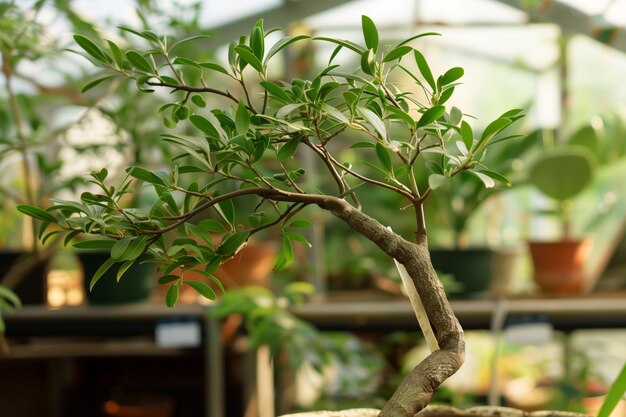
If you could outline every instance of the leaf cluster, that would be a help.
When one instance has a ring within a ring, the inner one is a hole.
[[[415,212],[418,233],[425,233],[421,210],[430,193],[463,172],[475,176],[485,187],[494,187],[497,181],[508,186],[508,179],[484,165],[487,148],[513,137],[502,135],[503,130],[521,117],[521,110],[510,110],[489,124],[481,134],[476,134],[460,109],[447,105],[464,72],[457,66],[435,77],[422,53],[410,45],[413,40],[433,33],[417,34],[387,49],[380,46],[379,34],[371,18],[362,17],[364,45],[331,37],[285,36],[271,46],[267,44],[268,35],[279,29],[266,30],[261,19],[249,33],[230,43],[227,65],[179,54],[179,45],[202,41],[198,36],[174,42],[151,31],[120,28],[147,43],[146,50],[125,49],[113,41],[74,36],[84,55],[107,74],[85,86],[85,90],[118,77],[134,80],[139,91],[149,94],[160,88],[170,92],[171,100],[156,111],[168,130],[160,137],[177,150],[168,171],[149,170],[141,166],[128,166],[126,177],[118,187],[107,184],[107,170],[92,173],[91,180],[102,192],[82,194],[80,202],[56,200],[45,210],[27,204],[19,207],[21,211],[42,221],[40,235],[43,240],[56,233],[66,233],[66,243],[83,234],[101,236],[91,244],[111,250],[111,258],[103,268],[123,262],[122,272],[143,254],[149,254],[159,264],[169,288],[166,304],[175,305],[179,285],[188,284],[210,299],[215,296],[204,287],[184,281],[184,272],[192,269],[215,281],[213,273],[220,264],[238,252],[253,235],[277,226],[283,245],[275,267],[278,271],[295,260],[294,243],[310,245],[299,230],[310,223],[297,215],[311,204],[325,209],[328,199],[342,199],[365,211],[359,197],[361,187],[382,189],[401,196]],[[327,64],[312,79],[270,80],[267,72],[275,56],[295,42],[324,42],[336,45]],[[311,152],[333,189],[323,192],[314,186],[298,161],[299,153]],[[121,199],[144,185],[152,189],[158,198],[150,208],[124,208]],[[342,50],[358,56],[361,67],[347,69],[333,62]],[[358,156],[358,162],[342,161],[334,149],[350,146]],[[399,75],[426,94],[426,101],[394,81]],[[204,74],[211,74],[222,81],[206,84]],[[408,59],[418,70],[412,71],[404,64]],[[181,277],[171,275],[176,269],[184,271]],[[192,73],[199,82],[190,83]]]
[[[298,369],[305,363],[312,366],[320,375],[324,366],[329,364],[333,359],[350,357],[350,352],[345,348],[341,350],[331,338],[321,333],[310,324],[294,315],[287,307],[301,303],[314,292],[314,288],[309,283],[301,282],[295,282],[286,285],[283,289],[281,295],[277,296],[267,289],[262,287],[248,287],[229,291],[220,299],[220,303],[211,311],[212,317],[223,318],[233,315],[239,315],[244,319],[243,326],[249,338],[252,348],[257,348],[263,345],[268,345],[272,354],[276,355],[281,348],[286,352],[290,366],[294,369]]]

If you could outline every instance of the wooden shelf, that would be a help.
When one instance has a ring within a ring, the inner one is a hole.
[[[489,299],[473,300],[452,300],[450,305],[465,329],[488,329],[494,311],[499,308],[503,308],[508,316],[536,316],[550,321],[556,329],[567,331],[585,328],[626,328],[626,294],[611,294],[571,298],[545,298],[498,300]],[[373,329],[404,329],[409,330],[419,328],[408,300],[401,298],[390,298],[349,301],[343,296],[341,301],[335,301],[331,298],[327,301],[295,307],[293,311],[296,315],[323,329],[333,330]]]
[[[219,417],[224,415],[223,366],[224,359],[220,339],[220,322],[209,317],[210,306],[181,304],[175,308],[169,308],[162,304],[145,303],[128,305],[51,308],[43,306],[25,306],[13,313],[4,317],[7,325],[6,337],[9,341],[11,356],[0,359],[0,365],[13,369],[42,362],[62,366],[77,357],[92,362],[112,358],[116,361],[134,361],[167,360],[169,365],[178,363],[182,359],[196,361],[195,355],[204,381],[201,387],[205,416]],[[156,330],[160,324],[196,322],[201,328],[201,346],[185,348],[160,346],[156,341]],[[62,415],[64,376],[49,379],[51,389],[56,393],[51,402],[54,406],[55,415]]]
[[[24,359],[45,359],[56,358],[89,357],[150,356],[179,356],[188,353],[188,350],[183,349],[167,348],[160,347],[150,340],[115,341],[111,340],[97,341],[85,341],[61,339],[57,340],[38,339],[30,340],[26,343],[12,344],[10,357],[3,360]]]

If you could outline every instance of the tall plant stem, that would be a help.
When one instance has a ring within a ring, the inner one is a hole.
[[[21,156],[21,166],[24,179],[24,201],[28,204],[35,204],[35,194],[33,188],[34,177],[33,170],[29,161],[27,149],[28,145],[27,136],[24,128],[22,115],[16,95],[13,89],[12,80],[13,71],[9,63],[9,56],[3,51],[2,56],[2,71],[5,77],[5,84],[9,101],[9,108],[15,124],[17,137],[19,144],[19,152]],[[33,218],[28,217],[24,220],[26,225],[31,228],[32,238],[30,245],[33,252],[37,252],[38,247],[37,242],[37,235]]]

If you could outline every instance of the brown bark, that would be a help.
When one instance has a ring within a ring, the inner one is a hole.
[[[383,251],[403,264],[409,273],[422,301],[440,347],[439,351],[433,352],[413,369],[402,382],[380,413],[380,417],[411,417],[428,405],[433,392],[438,386],[457,371],[463,363],[465,348],[462,328],[451,309],[442,286],[430,261],[426,236],[422,235],[418,236],[417,243],[413,243],[390,231],[376,220],[356,209],[343,200],[337,199],[328,199],[319,206],[327,209],[355,230],[379,246]]]

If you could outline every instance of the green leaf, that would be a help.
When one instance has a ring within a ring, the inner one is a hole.
[[[376,143],[375,148],[376,154],[378,159],[387,172],[392,172],[392,165],[389,153],[387,149],[379,143]]]
[[[148,183],[160,185],[167,186],[163,179],[154,173],[143,168],[135,166],[131,166],[126,169],[126,172],[133,177]]]
[[[261,86],[273,96],[278,99],[286,103],[290,103],[292,99],[288,93],[279,86],[272,82],[267,81],[260,82]]]
[[[86,37],[79,34],[74,35],[74,39],[80,47],[92,57],[101,62],[106,63],[111,63],[112,61],[110,57],[97,45],[93,41]]]
[[[175,306],[178,300],[179,294],[179,289],[177,284],[173,284],[168,290],[166,294],[166,299],[165,299],[167,307],[171,308]]]
[[[375,148],[375,144],[370,142],[358,142],[350,146],[350,148],[355,148],[353,149],[360,148]]]
[[[584,190],[593,179],[594,171],[593,155],[588,149],[579,147],[569,146],[571,147],[556,147],[548,150],[544,150],[541,156],[530,168],[528,180],[533,184],[543,193],[549,197],[559,201],[565,201],[574,197]]]
[[[596,417],[609,417],[626,392],[626,365],[625,363],[622,369],[615,380],[611,385],[605,397],[605,399]]]
[[[135,68],[145,72],[154,73],[152,66],[146,58],[138,52],[133,50],[128,50],[125,55],[127,59],[131,64]]]
[[[173,44],[169,49],[169,51],[173,51],[176,48],[182,44],[199,39],[207,39],[212,37],[209,35],[196,35],[186,38],[182,39]]]
[[[268,147],[269,147],[270,141],[269,137],[265,135],[261,135],[258,139],[254,144],[254,147],[253,162],[256,162],[260,160],[263,156]]]
[[[349,49],[355,52],[360,56],[368,50],[359,45],[347,40],[338,39],[327,37],[316,37],[313,39],[325,41],[337,44],[341,46]]]
[[[250,124],[250,115],[246,107],[242,101],[239,101],[238,107],[236,111],[235,119],[236,129],[239,134],[244,135],[248,132]]]
[[[386,117],[389,119],[400,119],[413,128],[415,127],[416,123],[410,115],[403,110],[389,105],[386,109],[391,114]]]
[[[101,83],[114,77],[116,76],[114,75],[108,75],[110,76],[103,77],[95,80],[91,82],[86,85],[81,89],[81,93],[83,93],[95,87]]]
[[[118,241],[110,239],[93,239],[89,240],[79,241],[73,244],[73,247],[79,249],[103,249],[110,250],[114,245]]]
[[[383,59],[383,62],[389,62],[395,60],[400,59],[405,55],[413,50],[413,48],[409,46],[403,45],[395,48],[388,53],[387,53]]]
[[[259,60],[263,60],[264,52],[264,32],[262,26],[262,20],[260,19],[261,25],[256,24],[251,33],[250,38],[250,46],[254,54]]]
[[[454,91],[454,87],[450,87],[442,92],[439,99],[437,103],[438,104],[442,105],[443,104],[451,97]]]
[[[471,127],[466,121],[462,121],[461,126],[461,134],[463,141],[466,145],[467,149],[471,151],[473,146],[474,141],[472,128]]]
[[[444,173],[443,169],[440,164],[436,162],[431,160],[426,160],[425,163],[426,167],[430,173],[438,174],[443,175]]]
[[[57,230],[49,233],[42,237],[42,235],[45,229],[42,227],[39,238],[41,239],[41,242],[44,246],[48,240],[53,236],[62,232],[61,230]]]
[[[379,38],[377,29],[374,23],[368,16],[362,15],[362,29],[365,42],[368,49],[372,49],[376,53],[379,43]]]
[[[197,94],[191,96],[191,101],[197,106],[202,108],[206,107],[206,102],[202,96]]]
[[[226,200],[219,203],[216,207],[220,213],[223,217],[231,226],[234,225],[235,219],[235,211],[234,204],[232,200]]]
[[[511,181],[506,177],[496,172],[489,170],[480,170],[476,172],[486,175],[506,186],[509,187],[512,185]]]
[[[379,134],[383,140],[387,140],[387,135],[386,128],[383,121],[381,120],[379,116],[372,111],[366,108],[362,107],[358,107],[357,110],[362,117],[370,123]]]
[[[16,206],[19,211],[27,215],[40,220],[53,223],[57,223],[56,218],[48,212],[35,206],[25,204],[21,204]]]
[[[295,153],[297,149],[300,142],[300,138],[301,137],[297,136],[292,138],[283,145],[278,151],[277,155],[277,159],[282,162],[292,157]]]
[[[137,259],[144,251],[146,246],[146,236],[142,236],[138,237],[130,237],[121,239],[116,242],[111,249],[111,257],[116,261],[125,261]]]
[[[119,282],[121,278],[128,269],[133,265],[135,261],[133,260],[128,260],[122,264],[118,270],[116,278],[117,280],[117,282]]]
[[[414,49],[414,55],[416,63],[420,72],[434,92],[436,89],[436,84],[428,64],[425,58],[422,53]]]
[[[179,280],[180,278],[179,276],[175,275],[164,275],[159,278],[158,281],[159,284],[164,284]]]
[[[203,132],[209,137],[218,138],[219,136],[217,129],[213,125],[210,121],[202,116],[194,114],[190,116],[190,120],[192,124]]]
[[[228,71],[223,67],[219,64],[206,62],[207,63],[198,63],[199,66],[203,68],[209,69],[227,75],[229,75]]]
[[[247,240],[249,236],[249,232],[245,231],[241,231],[228,236],[224,241],[222,241],[216,253],[227,256],[231,255],[237,251]]]
[[[472,170],[468,171],[468,172],[480,179],[483,183],[486,188],[491,188],[495,187],[495,183],[494,179],[490,176],[484,173],[476,171],[470,171]]]
[[[92,290],[95,285],[104,274],[112,267],[115,262],[115,260],[111,258],[109,258],[101,265],[91,279],[89,287],[89,291],[93,291]]]
[[[182,105],[177,108],[174,112],[175,115],[178,120],[185,120],[189,117],[190,113],[190,111],[189,107],[185,105]]]
[[[1,285],[0,286],[0,297],[10,302],[13,306],[17,308],[21,307],[21,302],[18,296],[12,291],[5,287]]]
[[[331,55],[328,62],[328,65],[331,65],[332,62],[336,56],[341,50],[343,47],[342,45],[338,45],[334,50]]]
[[[361,57],[361,68],[363,72],[369,75],[374,75],[375,69],[375,54],[372,48],[364,53]]]
[[[289,227],[304,228],[308,228],[311,224],[311,222],[307,220],[303,219],[297,219],[288,224]]]
[[[123,67],[124,57],[123,53],[117,44],[109,40],[107,40],[107,42],[113,56],[113,58],[118,68],[122,69]]]
[[[449,117],[449,121],[450,125],[455,126],[457,126],[462,119],[463,114],[461,110],[454,106],[450,109]]]
[[[499,118],[492,122],[486,127],[481,136],[481,141],[488,139],[493,136],[506,127],[511,124],[511,120],[506,118]]]
[[[500,117],[501,118],[515,119],[516,120],[524,116],[523,112],[525,111],[522,109],[512,109],[502,114]]]
[[[431,36],[441,36],[441,34],[436,32],[425,32],[427,33],[422,33],[411,37],[406,39],[396,46],[396,48],[405,45],[410,42],[414,40],[422,37]]]
[[[240,59],[242,59],[249,64],[256,70],[261,73],[263,72],[263,65],[261,61],[255,55],[251,48],[245,45],[239,45],[234,48],[235,52],[240,56]]]
[[[283,231],[283,234],[291,239],[302,243],[306,246],[310,248],[312,247],[311,243],[302,235],[301,234],[289,231]]]
[[[427,125],[432,123],[440,118],[444,114],[445,110],[445,106],[438,105],[430,108],[424,112],[418,121],[416,125],[419,128]]]
[[[315,294],[316,290],[314,285],[309,282],[304,282],[301,281],[297,282],[291,282],[285,286],[283,292],[287,294],[293,295],[297,294],[306,295],[311,295]]]
[[[204,283],[197,281],[184,281],[184,285],[185,284],[191,287],[196,290],[199,294],[208,299],[212,300],[216,300],[216,294],[212,288],[208,285]]]
[[[322,105],[322,110],[329,116],[336,120],[345,124],[349,124],[349,120],[347,116],[337,109],[325,103],[325,104]]]
[[[464,71],[463,68],[459,67],[455,67],[450,69],[442,76],[441,77],[441,86],[444,86],[452,83],[460,78],[464,75]]]
[[[430,188],[434,190],[441,186],[448,178],[443,175],[437,174],[431,174],[428,178],[428,183]]]
[[[174,66],[175,65],[182,65],[186,66],[199,67],[199,63],[196,62],[190,59],[183,57],[176,57],[173,61]]]
[[[293,43],[301,40],[311,38],[307,35],[300,35],[298,36],[288,36],[284,37],[275,43],[269,50],[265,59],[266,63],[276,54],[289,45]]]
[[[283,255],[285,259],[287,264],[289,264],[293,262],[294,258],[293,246],[290,238],[284,234],[283,235],[283,248],[282,255]]]

